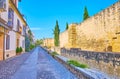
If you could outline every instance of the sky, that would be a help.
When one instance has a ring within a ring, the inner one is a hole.
[[[118,1],[119,0],[21,0],[23,1],[19,2],[19,9],[22,14],[24,14],[24,18],[25,17],[28,24],[34,35],[35,39],[49,38],[53,38],[53,30],[55,26],[56,22],[57,19],[58,21],[59,27],[61,32],[65,31],[66,26],[66,22],[68,22],[68,24],[75,23],[81,23],[83,20],[84,7],[86,6],[88,10],[90,16],[92,16],[96,14],[102,10],[110,6],[114,3]]]

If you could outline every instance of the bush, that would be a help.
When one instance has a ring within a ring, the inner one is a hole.
[[[22,47],[20,47],[19,50],[21,53],[23,51]]]
[[[25,50],[26,52],[30,51],[30,41],[28,36],[25,36]]]
[[[59,54],[56,52],[52,52],[51,55],[54,56]]]
[[[74,60],[68,60],[67,63],[70,64],[71,64],[78,67],[83,68],[89,68],[86,64],[82,64]]]
[[[16,49],[16,53],[19,53],[20,52],[20,48],[18,46]]]
[[[35,45],[31,44],[30,45],[30,49],[31,51],[34,47],[35,49]]]
[[[29,48],[25,48],[25,51],[28,52],[31,50]]]

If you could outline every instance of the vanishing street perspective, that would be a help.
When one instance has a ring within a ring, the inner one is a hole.
[[[0,79],[120,79],[120,0],[0,0]]]

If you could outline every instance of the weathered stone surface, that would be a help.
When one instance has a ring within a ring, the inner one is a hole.
[[[86,51],[79,50],[76,54],[76,51],[77,49],[73,51],[72,51],[62,48],[61,51],[61,55],[62,55],[68,58],[76,60],[82,63],[88,64],[91,68],[96,69],[97,69],[106,73],[110,76],[114,78],[113,79],[118,76],[119,78],[120,76],[120,72],[117,71],[120,71],[120,61],[119,57],[120,59],[120,54],[116,53],[111,53],[107,52],[109,53],[105,52],[106,53],[102,52],[98,52]]]
[[[47,55],[47,50],[40,49],[38,57],[38,69],[37,73],[38,71],[37,78],[38,79],[78,79],[74,76],[76,75],[74,75],[61,64],[55,60],[48,54]]]
[[[119,33],[120,27],[120,17],[119,19],[120,15],[120,2],[118,2],[114,4],[107,8],[95,15],[91,17],[79,24],[70,24],[68,30],[63,32],[63,33],[60,34],[60,47],[63,48],[63,47],[68,48],[78,48],[83,50],[96,51],[101,51],[99,52],[105,51],[116,52],[120,52],[120,31]]]
[[[25,53],[19,56],[8,59],[4,61],[0,61],[0,79],[11,79],[11,77],[21,66],[24,62],[25,60],[26,62],[26,60],[30,55],[32,53]]]
[[[58,62],[52,58],[48,53],[47,55],[47,51],[42,49],[43,48],[38,47],[32,51],[30,52],[32,53],[28,53],[22,54],[22,55],[7,59],[6,61],[1,61],[0,64],[0,79],[77,79],[75,75],[74,75],[68,70]]]

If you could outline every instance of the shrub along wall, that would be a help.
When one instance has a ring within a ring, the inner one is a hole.
[[[68,69],[74,74],[76,75],[78,79],[94,79],[94,78],[86,73],[85,73],[81,71],[76,68],[74,68],[76,67],[69,64],[60,58],[56,56],[54,58],[58,61]]]
[[[82,51],[78,49],[72,49],[68,50],[63,48],[61,50],[61,55],[71,59],[76,60],[82,63],[88,64],[91,68],[95,68],[106,73],[110,76],[119,76],[120,78],[120,54],[116,53],[102,52],[98,52],[86,51]]]

